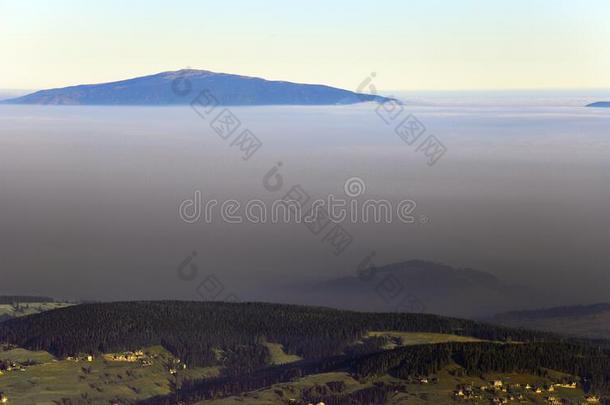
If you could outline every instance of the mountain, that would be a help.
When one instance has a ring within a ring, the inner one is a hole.
[[[538,310],[522,311],[515,311],[498,314],[489,321],[499,324],[512,327],[520,327],[535,330],[545,331],[573,336],[597,339],[610,339],[610,303],[598,303],[600,304],[573,306],[564,306]]]
[[[314,304],[353,310],[370,311],[425,312],[444,315],[471,318],[489,317],[499,312],[536,307],[546,303],[545,294],[528,287],[510,285],[489,273],[480,270],[454,268],[447,265],[417,260],[412,260],[366,269],[358,274],[305,285],[294,286],[290,292],[283,300],[289,302]]]
[[[601,102],[597,102],[589,104],[585,107],[591,107],[606,108],[610,108],[610,102],[607,102],[603,101]]]
[[[302,84],[283,81],[271,81],[260,78],[213,72],[202,70],[185,69],[177,71],[172,71],[115,82],[74,86],[40,91],[20,97],[3,101],[4,103],[21,104],[84,105],[149,105],[153,106],[190,104],[201,91],[206,90],[217,99],[219,105],[319,105],[352,104],[362,102],[383,102],[389,98],[374,95],[357,93],[324,85]]]

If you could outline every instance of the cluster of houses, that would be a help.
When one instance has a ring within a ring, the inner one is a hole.
[[[135,351],[127,351],[119,353],[113,353],[103,354],[102,357],[104,361],[117,362],[139,362],[142,367],[147,367],[153,365],[153,359],[157,356],[153,355],[150,355],[141,350]],[[65,359],[69,361],[80,362],[93,362],[95,358],[94,356],[90,354],[79,356],[70,356]]]
[[[521,402],[527,402],[524,393],[529,392],[537,394],[551,393],[555,392],[556,388],[577,389],[577,383],[573,381],[569,382],[553,383],[555,384],[533,386],[529,384],[522,385],[518,383],[510,384],[506,384],[501,380],[493,380],[489,385],[485,384],[478,387],[461,384],[457,386],[453,393],[453,398],[467,400],[482,399],[486,391],[494,395],[491,399],[494,404],[507,404],[514,401]],[[565,402],[561,399],[554,395],[549,395],[543,399],[551,405],[560,405]],[[585,403],[599,403],[599,398],[595,396],[588,396]],[[500,395],[504,393],[507,395]]]
[[[131,362],[136,362],[145,358],[146,356],[143,351],[139,350],[137,351],[128,351],[120,353],[114,353],[104,354],[103,357],[106,360],[110,361]]]
[[[12,363],[8,363],[4,369],[5,370],[0,370],[0,375],[4,374],[4,372],[9,371],[25,371],[25,367],[22,365],[17,363],[11,362]]]
[[[104,361],[115,362],[121,362],[138,363],[143,367],[148,367],[154,364],[154,359],[159,356],[155,354],[146,353],[142,350],[138,350],[136,351],[127,351],[119,353],[111,353],[103,354],[102,357]],[[169,373],[173,375],[177,374],[178,370],[187,368],[186,364],[182,363],[180,359],[174,359],[168,366]],[[83,355],[85,356],[67,357],[65,360],[77,362],[82,361],[91,362],[95,359],[93,355]]]
[[[119,362],[138,362],[144,367],[153,366],[153,357],[148,355],[141,350],[136,351],[128,351],[120,353],[111,353],[103,355],[104,360],[108,361]]]
[[[19,363],[13,362],[4,362],[4,363],[0,369],[0,376],[4,374],[5,372],[18,371],[26,371],[26,367],[23,365]]]

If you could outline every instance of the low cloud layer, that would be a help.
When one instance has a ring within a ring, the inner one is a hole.
[[[446,148],[446,153],[432,167],[417,145],[408,145],[376,113],[374,104],[344,107],[250,107],[230,109],[264,144],[249,160],[189,108],[139,108],[0,106],[0,254],[2,262],[0,293],[34,293],[62,297],[113,300],[152,298],[198,299],[196,288],[201,277],[214,273],[227,292],[241,299],[275,300],[279,286],[352,275],[361,259],[374,250],[379,264],[418,258],[488,271],[509,282],[550,290],[559,303],[607,301],[610,224],[609,138],[610,116],[607,112],[576,107],[471,107],[467,106],[415,107],[408,109]],[[413,223],[350,223],[344,225],[354,241],[338,256],[331,245],[302,224],[232,224],[221,221],[185,223],[179,216],[179,205],[200,190],[203,199],[274,201],[298,184],[313,198],[325,198],[330,194],[345,196],[344,183],[353,176],[363,180],[366,189],[358,198],[416,201]],[[195,251],[196,276],[189,280],[178,277],[177,268]],[[284,183],[276,192],[265,187],[264,179],[275,166]]]

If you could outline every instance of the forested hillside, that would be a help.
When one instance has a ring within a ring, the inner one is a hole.
[[[610,385],[610,352],[580,345],[545,342],[519,344],[477,343],[472,342],[409,346],[395,349],[354,356],[347,355],[271,368],[262,369],[253,373],[187,382],[177,391],[169,395],[160,396],[141,401],[141,405],[167,405],[179,403],[193,403],[198,401],[222,398],[292,380],[305,375],[343,370],[348,372],[360,380],[375,376],[389,375],[405,380],[416,377],[432,375],[452,362],[462,367],[467,374],[474,376],[493,371],[504,372],[520,372],[543,375],[551,369],[578,376],[586,391],[604,394],[608,392]],[[393,388],[379,385],[376,389],[359,392],[363,397],[357,403],[368,404],[375,403]],[[338,403],[352,403],[343,398],[338,398]]]
[[[33,350],[46,350],[58,356],[130,350],[160,344],[188,364],[200,366],[217,364],[216,350],[220,349],[230,354],[239,346],[240,352],[237,357],[257,363],[261,355],[257,351],[260,339],[282,344],[287,352],[309,360],[341,354],[345,348],[372,330],[418,331],[464,335],[495,341],[534,341],[544,339],[552,335],[489,325],[470,321],[425,314],[404,314],[392,313],[378,314],[343,311],[324,308],[258,303],[170,302],[130,302],[83,304],[4,322],[0,326],[0,340]]]
[[[45,350],[59,357],[82,355],[119,352],[161,345],[189,366],[217,366],[217,377],[201,379],[181,379],[170,394],[147,399],[146,404],[164,404],[187,403],[238,395],[305,376],[336,372],[345,373],[360,381],[385,375],[405,381],[418,376],[428,376],[450,365],[457,365],[468,375],[479,376],[488,372],[522,372],[540,376],[553,369],[579,378],[579,384],[588,391],[608,395],[610,384],[610,350],[602,344],[566,339],[552,334],[514,329],[471,321],[425,314],[362,313],[315,307],[257,303],[187,302],[164,301],[160,302],[130,302],[82,304],[10,320],[0,324],[0,341],[32,350]],[[365,404],[377,401],[393,391],[392,386],[374,386],[351,393],[311,393],[311,397],[338,404],[348,402]],[[292,363],[273,366],[268,345],[272,343],[280,345],[286,353],[296,358]],[[397,337],[414,334],[428,335],[428,344],[406,343]],[[436,334],[444,334],[445,341],[436,341]]]

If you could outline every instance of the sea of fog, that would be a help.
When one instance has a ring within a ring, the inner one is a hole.
[[[463,99],[455,95],[407,95],[413,102],[400,111],[378,111],[373,104],[325,107],[229,107],[242,126],[225,140],[210,127],[211,117],[203,118],[189,107],[152,107],[0,106],[0,293],[31,293],[83,299],[198,299],[197,286],[202,279],[212,274],[211,283],[222,283],[223,294],[243,299],[272,299],[282,285],[353,275],[358,264],[374,250],[377,264],[419,259],[485,270],[511,283],[536,286],[552,292],[560,303],[583,303],[610,300],[610,248],[610,110],[584,108],[570,94],[547,105],[527,95]],[[413,224],[397,220],[387,223],[349,221],[341,225],[352,241],[338,254],[336,241],[300,223],[226,223],[217,211],[210,222],[192,215],[183,221],[179,206],[188,207],[198,192],[204,202],[261,200],[267,204],[299,189],[312,199],[347,198],[345,180],[358,181],[355,200],[384,199],[396,205],[405,200],[414,200]],[[395,133],[396,124],[411,114],[425,127],[425,132],[411,145]],[[234,138],[247,128],[263,145],[247,160]],[[433,164],[421,144],[432,134],[446,152]]]

